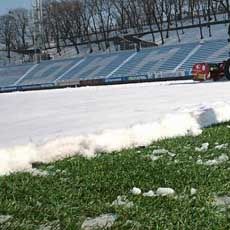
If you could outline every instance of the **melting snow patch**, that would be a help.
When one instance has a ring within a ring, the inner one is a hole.
[[[135,187],[129,191],[134,195],[140,195],[141,193],[141,189],[140,189],[136,187]]]
[[[168,155],[171,157],[175,157],[177,155],[175,153],[169,152],[168,151]]]
[[[125,197],[127,196],[118,196],[116,200],[112,202],[112,206],[123,206],[125,208],[130,208],[134,206],[134,204],[131,200],[131,202]]]
[[[217,196],[214,198],[213,205],[214,205],[221,208],[222,211],[224,211],[227,209],[225,208],[230,208],[230,197],[228,196]]]
[[[48,163],[77,155],[81,155],[87,157],[94,157],[97,153],[104,152],[110,153],[116,151],[120,151],[124,149],[141,146],[148,146],[154,141],[164,138],[170,138],[179,136],[192,135],[194,136],[202,133],[202,128],[215,124],[228,121],[230,120],[230,104],[226,103],[213,103],[215,104],[205,105],[190,106],[184,109],[179,109],[173,113],[164,116],[161,120],[150,123],[142,124],[137,124],[131,127],[117,130],[105,130],[99,133],[94,134],[69,137],[64,137],[51,140],[46,143],[36,144],[30,144],[22,146],[16,146],[12,148],[4,149],[0,149],[0,175],[4,175],[14,172],[27,170],[32,168],[32,163],[35,162]],[[206,145],[202,147],[202,150],[208,149]]]
[[[171,196],[175,195],[175,191],[171,188],[158,188],[156,192],[157,195],[160,196]]]
[[[205,165],[208,166],[212,166],[220,164],[225,162],[229,160],[229,158],[226,154],[222,154],[222,155],[211,160],[203,161],[200,159],[197,160],[197,164]]]
[[[162,149],[155,149],[157,150],[153,150],[152,154],[154,155],[158,155],[167,154],[168,152],[168,150]]]
[[[44,177],[51,175],[48,171],[36,169],[37,168],[26,171],[32,174],[31,175],[35,176]]]
[[[104,229],[111,228],[117,218],[117,215],[113,214],[104,214],[100,216],[95,218],[87,218],[83,223],[81,227],[81,229],[87,230]]]
[[[209,144],[210,143],[203,143],[201,147],[197,147],[196,146],[195,151],[200,152],[204,152],[208,150]]]
[[[11,216],[9,215],[0,215],[0,224],[3,224],[7,222],[14,217]]]
[[[223,144],[215,146],[215,149],[219,150],[224,149],[226,149],[228,147],[228,143],[224,144]]]
[[[58,169],[53,172],[54,174],[58,174],[67,175],[69,173],[65,170]]]
[[[155,192],[151,190],[145,193],[143,193],[143,196],[146,197],[153,197],[157,195],[154,193]]]
[[[198,159],[196,163],[200,165],[204,164],[202,160],[200,159]]]
[[[167,154],[168,155],[171,157],[175,157],[177,155],[165,149],[155,149],[157,150],[153,150],[152,154],[149,156],[152,161],[155,161],[159,159],[165,155]]]
[[[51,230],[55,229],[56,230],[60,230],[61,228],[60,229],[60,224],[58,220],[56,221],[54,221],[49,223],[43,224],[39,226],[39,230]]]
[[[172,157],[173,157],[177,154],[172,153],[165,149],[156,149],[158,150],[153,150],[152,155],[160,155],[167,154]]]
[[[152,161],[155,161],[163,157],[161,156],[157,156],[152,154],[152,155],[149,156]]]
[[[191,188],[190,193],[192,196],[196,194],[197,193],[197,189],[193,188]]]

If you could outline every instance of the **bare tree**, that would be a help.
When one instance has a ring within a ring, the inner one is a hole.
[[[17,42],[17,49],[21,49],[25,50],[28,46],[27,42],[28,38],[28,26],[29,28],[28,10],[21,8],[17,9],[12,11],[10,11],[10,15],[16,20],[14,20],[16,33],[15,35]]]
[[[147,25],[149,26],[149,29],[151,33],[152,37],[152,41],[155,42],[154,27],[153,28],[154,24],[154,19],[152,13],[152,6],[153,8],[152,3],[154,3],[150,0],[142,0],[143,8],[146,18]]]
[[[0,40],[3,45],[4,43],[7,53],[7,58],[9,59],[9,63],[11,60],[11,56],[12,44],[14,43],[15,39],[15,20],[12,16],[8,15],[5,15],[0,17]]]
[[[200,39],[203,39],[204,38],[203,33],[202,27],[201,23],[202,25],[201,17],[201,13],[200,15],[201,9],[201,0],[196,0],[195,5],[196,12],[198,17],[199,25],[200,35]]]
[[[230,5],[229,0],[213,0],[218,3],[222,6],[226,13],[228,17],[229,20],[230,18]]]

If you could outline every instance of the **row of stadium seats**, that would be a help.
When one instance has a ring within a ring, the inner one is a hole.
[[[203,62],[205,61],[214,62],[226,60],[228,56],[227,40],[213,40],[201,43],[196,42],[176,45],[171,45],[154,48],[149,48],[143,49],[139,52],[129,51],[116,52],[108,54],[97,54],[89,55],[84,58],[77,57],[77,58],[49,61],[45,61],[38,64],[30,64],[4,67],[0,68],[0,88],[8,87],[41,85],[48,84],[56,84],[59,82],[68,82],[80,80],[103,79],[112,79],[118,77],[127,77],[148,75],[160,72],[172,72],[178,70],[190,72],[192,65],[196,62]]]
[[[192,68],[193,64],[197,62],[202,62],[206,61],[208,62],[212,62],[217,63],[215,62],[220,62],[227,59],[228,57],[228,52],[227,41],[225,40],[213,40],[215,41],[208,42],[201,45],[200,46],[199,50],[191,57],[190,56],[189,60],[184,63],[183,68],[188,68],[186,69]],[[222,51],[222,52],[219,51],[223,50]]]
[[[16,66],[5,67],[1,67],[0,70],[0,87],[5,87],[13,85],[33,66],[34,65],[14,65]]]

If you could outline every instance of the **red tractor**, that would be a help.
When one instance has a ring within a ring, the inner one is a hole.
[[[223,63],[197,63],[193,65],[192,72],[193,80],[199,81],[212,80],[216,81],[224,77],[226,77],[229,81],[230,79],[230,58],[226,61],[221,62]],[[228,45],[230,48],[230,25],[229,23],[228,30]],[[229,58],[230,56],[230,51],[229,53]]]
[[[230,60],[219,63],[197,63],[193,65],[192,72],[193,80],[199,81],[212,80],[216,81],[224,77],[225,75],[230,81],[229,65],[230,67]]]

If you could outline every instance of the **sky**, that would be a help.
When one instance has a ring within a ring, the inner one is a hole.
[[[6,13],[8,13],[9,10],[16,8],[30,8],[31,6],[31,4],[32,0],[0,0],[0,15],[2,15]]]

